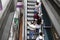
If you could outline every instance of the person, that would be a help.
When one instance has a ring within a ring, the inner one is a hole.
[[[34,12],[34,14],[38,12],[39,12],[39,3],[36,1]]]
[[[34,21],[30,22],[32,23],[28,22],[28,24],[30,28],[28,29],[30,29],[29,36],[31,40],[33,37],[33,35],[35,32],[36,27]]]
[[[36,1],[34,12],[35,15],[38,11],[39,14],[38,14],[41,18],[43,14],[42,13],[41,2],[38,2]]]
[[[36,31],[37,33],[41,32],[41,22],[42,22],[40,17],[37,21],[36,27]]]
[[[44,37],[42,32],[40,32],[39,36],[35,39],[37,40],[44,40]]]

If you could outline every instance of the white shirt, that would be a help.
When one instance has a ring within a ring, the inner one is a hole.
[[[44,39],[44,37],[39,35],[36,39],[37,40],[43,39],[42,40]]]
[[[36,26],[35,24],[36,28],[41,28],[41,25],[36,24]]]
[[[30,31],[31,30],[35,30],[36,28],[36,26],[35,25],[30,23],[29,21],[28,23]]]

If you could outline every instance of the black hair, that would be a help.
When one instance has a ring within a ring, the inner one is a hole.
[[[40,25],[41,23],[41,18],[37,19],[37,24]]]
[[[41,31],[40,33],[41,37],[43,34]]]
[[[36,5],[38,5],[39,4],[36,0]]]

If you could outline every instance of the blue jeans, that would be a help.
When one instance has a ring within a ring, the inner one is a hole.
[[[29,36],[31,40],[32,38],[34,35],[33,36],[34,32],[35,31],[30,30]]]

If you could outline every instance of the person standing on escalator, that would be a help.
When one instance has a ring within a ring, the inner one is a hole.
[[[36,27],[36,33],[38,33],[42,31],[41,28],[42,27],[41,24],[42,20],[41,22],[41,18],[37,20],[37,24],[35,25]]]
[[[34,12],[35,15],[38,11],[39,13],[39,3],[36,1]]]
[[[43,31],[43,25],[42,27],[43,21],[43,19],[39,18],[39,20],[38,18],[35,25],[36,27],[36,33],[41,33],[39,32]]]
[[[30,23],[29,21],[28,23],[30,31],[29,34],[29,38],[32,39],[33,39],[35,31],[36,31],[36,27],[35,24],[36,24],[35,20]]]
[[[42,15],[41,6],[41,2],[38,2],[36,1],[34,12],[34,18],[39,19],[37,18],[42,17],[43,13]]]
[[[34,14],[40,13],[38,14],[40,17],[44,14],[42,14],[41,2],[38,2],[36,1],[34,12]]]

